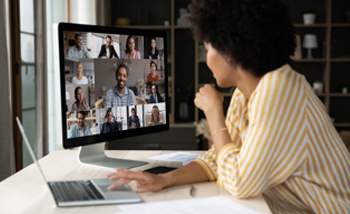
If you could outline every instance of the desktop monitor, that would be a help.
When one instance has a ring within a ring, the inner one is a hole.
[[[115,140],[114,143],[123,143],[122,139],[124,138],[168,130],[169,126],[168,83],[166,33],[161,31],[74,24],[60,23],[58,27],[60,77],[62,112],[63,148],[71,148],[80,146],[79,153],[79,159],[82,164],[113,168],[117,167],[130,168],[146,164],[148,162],[108,158],[104,153],[104,142]]]

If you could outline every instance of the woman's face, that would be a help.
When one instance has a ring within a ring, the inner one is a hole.
[[[153,108],[153,117],[154,121],[158,121],[158,115],[159,111],[158,108]]]
[[[80,63],[78,63],[77,67],[77,71],[78,75],[81,75],[83,71],[83,65]]]
[[[153,38],[151,41],[151,46],[153,50],[156,46],[156,42]]]
[[[135,111],[131,111],[132,117],[135,117]]]
[[[155,72],[156,68],[156,66],[153,62],[150,67],[151,72]]]
[[[212,47],[210,43],[204,43],[207,50],[207,58],[206,62],[211,71],[212,71],[213,75],[217,82],[218,86],[223,87],[230,87],[234,85],[235,85],[235,80],[234,76],[235,72],[236,69],[219,53],[216,49]]]
[[[135,40],[132,38],[130,38],[128,42],[128,46],[131,51],[134,51],[135,49]]]
[[[80,89],[82,88],[78,89],[77,93],[77,97],[79,101],[82,101],[84,97],[84,95],[82,89]]]
[[[108,123],[111,123],[112,119],[112,112],[109,112],[107,117]]]

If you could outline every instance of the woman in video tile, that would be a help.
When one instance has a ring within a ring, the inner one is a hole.
[[[90,108],[87,102],[86,102],[82,88],[79,86],[77,86],[74,92],[75,96],[75,100],[77,100],[72,104],[72,108],[71,111],[78,111],[85,110],[89,110]]]
[[[160,59],[158,49],[157,51],[156,44],[156,39],[154,38],[152,38],[151,41],[149,53],[149,59]]]
[[[151,122],[149,122],[148,126],[154,126],[162,124],[164,124],[161,120],[160,122],[159,113],[159,109],[157,105],[154,105],[152,111],[152,117]]]
[[[152,84],[151,91],[152,89],[152,95],[150,97],[150,102],[148,103],[159,103],[164,102],[163,98],[161,96],[158,92],[158,86],[156,84]]]
[[[128,119],[128,129],[135,129],[140,127],[139,117],[136,114],[136,110],[137,109],[133,108],[131,110],[131,115]]]
[[[104,119],[104,122],[102,128],[102,133],[107,133],[120,131],[119,126],[116,120],[116,118],[113,114],[111,109],[108,109],[106,115]]]
[[[126,48],[124,56],[125,59],[140,59],[140,53],[137,49],[136,44],[136,37],[133,35],[129,35],[127,39]]]
[[[79,63],[78,61],[76,69],[77,71],[77,76],[74,76],[72,80],[72,83],[75,84],[88,84],[88,79],[83,74],[83,65],[80,61]]]

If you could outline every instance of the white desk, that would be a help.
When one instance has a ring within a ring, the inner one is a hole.
[[[57,208],[55,202],[47,186],[41,177],[39,172],[36,166],[32,164],[10,177],[0,183],[0,213],[46,213],[72,213],[76,214],[81,213],[113,213],[118,211],[117,205],[77,207],[69,208]],[[41,166],[45,175],[48,180],[63,180],[80,179],[105,178],[108,173],[115,171],[112,169],[107,169],[88,167],[79,165],[77,158],[77,150],[67,150],[54,152],[38,161]],[[194,183],[195,189],[195,198],[217,196],[224,196],[252,209],[265,213],[271,213],[262,196],[241,200],[234,199],[225,189],[217,186],[215,182]],[[154,161],[146,159],[149,157],[169,153],[173,151],[107,151],[107,156],[139,160],[146,160],[150,164],[133,169],[145,169],[161,165],[179,167],[178,163]],[[168,188],[158,192],[139,192],[144,202],[162,201],[184,199],[190,198],[189,193],[189,185]],[[130,182],[131,188],[136,189],[136,182]],[[201,151],[194,151],[197,153],[204,153]]]

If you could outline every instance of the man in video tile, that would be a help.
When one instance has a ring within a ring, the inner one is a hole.
[[[114,87],[108,90],[105,97],[104,106],[106,108],[108,108],[120,106],[131,106],[136,105],[136,101],[134,92],[126,86],[126,83],[128,79],[129,70],[128,66],[124,64],[120,64],[117,69],[116,72],[116,77],[115,75],[118,84]]]
[[[90,58],[90,56],[86,48],[82,44],[82,37],[81,33],[76,33],[74,37],[75,37],[75,45],[71,48],[69,49],[68,54],[68,58]]]
[[[85,112],[83,111],[79,111],[78,114],[78,123],[72,126],[70,132],[70,137],[68,138],[73,138],[87,136],[92,135],[90,128],[87,124],[84,123],[85,119]]]
[[[106,38],[106,44],[104,44],[102,45],[99,53],[98,58],[106,58],[106,59],[110,58],[114,58],[119,59],[119,57],[116,51],[115,50],[113,45],[111,45],[112,41],[112,37],[109,35],[107,35]]]
[[[106,115],[104,119],[104,122],[102,126],[102,133],[107,133],[120,131],[120,129],[117,121],[116,120],[115,116],[113,114],[111,109],[108,109]]]

